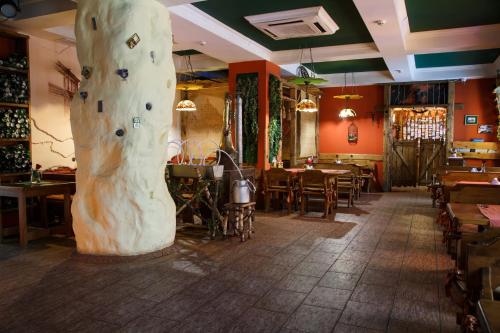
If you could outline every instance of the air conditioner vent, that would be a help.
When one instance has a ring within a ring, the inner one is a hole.
[[[256,15],[244,17],[248,22],[267,35],[276,40],[317,36],[328,35],[334,34],[339,28],[322,6],[299,9]]]

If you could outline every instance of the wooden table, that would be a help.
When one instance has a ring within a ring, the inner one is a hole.
[[[451,219],[459,225],[467,224],[471,224],[479,226],[489,226],[489,219],[482,214],[476,204],[450,203],[448,203],[446,208]]]
[[[495,301],[483,299],[478,302],[478,307],[477,314],[481,327],[481,332],[492,333],[500,333],[500,301]]]
[[[70,210],[71,194],[75,193],[76,184],[72,182],[43,181],[39,184],[33,184],[30,182],[16,183],[4,185],[0,185],[0,197],[10,197],[17,198],[18,202],[19,222],[19,241],[21,246],[25,247],[28,242],[28,233],[26,205],[26,199],[32,197],[41,197],[42,221],[46,225],[47,214],[46,209],[45,199],[47,195],[64,194],[64,222],[67,236],[71,234],[71,214]],[[0,216],[0,228],[2,224],[1,221],[1,213]]]
[[[351,171],[349,170],[333,169],[312,169],[315,170],[319,170],[328,175],[334,176],[338,176],[351,174]],[[287,168],[289,169],[285,169],[285,170],[294,174],[298,174],[306,171],[306,169],[300,168]]]

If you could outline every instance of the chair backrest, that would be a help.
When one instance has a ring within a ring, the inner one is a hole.
[[[326,188],[327,186],[327,181],[328,177],[320,170],[305,170],[304,172],[300,173],[299,180],[300,188],[302,189],[306,187]]]
[[[275,186],[281,185],[281,186],[285,185],[286,187],[291,186],[292,180],[292,176],[291,172],[289,172],[282,168],[272,168],[269,170],[265,171],[264,175],[265,183],[265,187],[268,188]]]

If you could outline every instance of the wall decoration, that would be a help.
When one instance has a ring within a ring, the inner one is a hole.
[[[481,134],[489,134],[493,133],[493,129],[494,125],[483,124],[478,126],[478,133]]]
[[[269,127],[268,131],[269,141],[269,162],[271,162],[275,159],[278,160],[280,149],[282,136],[281,117],[282,98],[281,97],[281,82],[278,78],[273,75],[270,75],[269,80]]]
[[[141,39],[137,33],[134,33],[126,42],[129,48],[132,49],[136,47],[134,46],[137,46]]]
[[[478,123],[478,116],[476,115],[465,115],[464,120],[465,125],[477,125]]]
[[[243,101],[243,156],[243,162],[251,164],[257,164],[258,144],[258,115],[259,111],[258,100],[258,73],[251,73],[249,74],[241,74],[237,76],[237,80],[236,90],[241,94]]]
[[[348,142],[352,144],[356,144],[358,141],[358,128],[353,121],[348,128]]]

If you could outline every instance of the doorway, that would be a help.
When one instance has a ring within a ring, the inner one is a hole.
[[[446,156],[447,114],[447,109],[443,107],[412,107],[411,108],[399,107],[390,108],[390,114],[392,134],[392,142],[390,163],[391,181],[393,187],[405,186],[414,186],[427,185],[432,182],[432,178],[439,166],[444,164]]]

